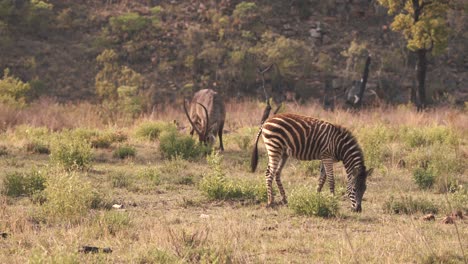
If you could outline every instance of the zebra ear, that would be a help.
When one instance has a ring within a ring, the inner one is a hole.
[[[371,168],[370,169],[366,171],[366,173],[367,177],[371,176],[373,172],[373,170],[375,169]]]

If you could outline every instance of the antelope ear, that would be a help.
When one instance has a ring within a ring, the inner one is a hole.
[[[373,170],[375,169],[371,168],[370,169],[366,171],[366,173],[367,177],[371,176],[373,172]]]

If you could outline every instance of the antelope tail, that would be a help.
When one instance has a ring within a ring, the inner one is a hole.
[[[256,137],[256,138],[255,142],[254,147],[251,158],[251,171],[254,172],[255,172],[258,162],[258,141],[260,136],[262,132],[263,126],[261,126],[259,131]]]

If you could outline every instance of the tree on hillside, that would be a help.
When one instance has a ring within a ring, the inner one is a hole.
[[[449,6],[449,0],[378,0],[379,3],[388,9],[388,14],[396,14],[391,25],[392,30],[397,31],[402,33],[407,41],[407,48],[412,51],[417,55],[417,63],[416,70],[418,85],[416,92],[412,87],[412,102],[416,104],[419,111],[426,106],[426,99],[425,80],[427,68],[427,53],[431,51],[433,55],[437,55],[443,52],[447,48],[448,34],[448,30],[446,21],[446,17]]]

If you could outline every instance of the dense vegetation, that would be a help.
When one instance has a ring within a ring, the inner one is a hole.
[[[417,105],[419,101],[463,104],[467,97],[466,83],[467,79],[465,47],[467,36],[463,29],[467,27],[466,2],[455,0],[424,4],[416,12],[410,1],[355,1],[351,4],[346,2],[303,0],[297,1],[213,1],[205,3],[164,1],[82,1],[29,0],[25,1],[0,0],[0,68],[4,73],[0,86],[1,102],[11,104],[14,99],[21,105],[42,96],[52,96],[62,101],[85,99],[101,103],[110,111],[122,110],[133,116],[165,102],[180,102],[181,98],[201,88],[214,88],[226,95],[238,97],[249,96],[263,97],[258,69],[274,63],[274,67],[266,73],[267,89],[279,100],[286,97],[305,101],[311,98],[322,100],[324,95],[336,96],[340,102],[345,97],[343,91],[352,87],[355,80],[359,80],[367,54],[373,55],[368,87],[374,94],[367,101],[407,103],[411,98]],[[418,11],[419,20],[411,20]],[[413,70],[417,63],[419,72]],[[15,87],[12,80],[18,83]]]

